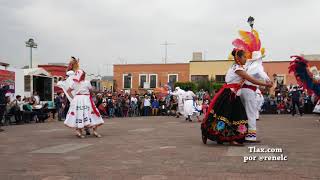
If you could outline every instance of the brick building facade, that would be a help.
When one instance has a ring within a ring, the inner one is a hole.
[[[296,84],[297,82],[293,74],[289,74],[288,69],[290,61],[267,61],[263,63],[264,68],[270,79],[274,80],[274,78],[276,78],[280,81],[284,80],[283,81],[284,86],[285,85]],[[317,67],[318,70],[320,70],[320,61],[318,61],[312,60],[314,61],[309,61],[309,67],[313,67],[313,66]],[[275,75],[277,76],[274,76]]]
[[[116,91],[123,90],[123,89],[127,90],[131,89],[131,91],[137,91],[140,89],[152,89],[157,88],[163,86],[169,82],[173,84],[178,81],[181,82],[185,82],[189,81],[189,63],[178,63],[174,64],[122,64],[114,65],[113,74],[114,72],[114,87]]]

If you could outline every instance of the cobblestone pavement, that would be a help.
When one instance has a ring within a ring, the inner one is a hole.
[[[258,123],[258,136],[262,143],[243,147],[236,147],[225,145],[218,145],[210,140],[206,146],[201,141],[200,124],[196,122],[187,122],[182,118],[178,119],[173,117],[143,117],[106,119],[105,125],[101,127],[100,132],[104,137],[98,138],[91,136],[84,139],[77,138],[72,130],[65,127],[62,122],[52,122],[37,124],[16,125],[3,127],[5,131],[0,133],[0,180],[69,180],[73,179],[80,180],[93,180],[97,179],[110,180],[183,180],[204,180],[213,179],[217,180],[230,179],[264,179],[268,180],[273,179],[320,179],[320,124],[317,116],[307,115],[302,117],[286,115],[263,115]],[[281,148],[282,153],[250,153],[248,147],[262,148]],[[283,157],[287,156],[287,161],[259,161],[260,156]],[[255,156],[259,159],[253,161],[243,162],[245,156]]]

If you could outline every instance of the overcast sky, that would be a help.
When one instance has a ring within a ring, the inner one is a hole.
[[[174,45],[168,46],[168,62],[188,62],[192,57],[192,51],[204,51],[206,59],[226,59],[232,48],[231,41],[238,37],[237,31],[241,29],[250,30],[246,21],[249,16],[255,17],[255,27],[259,31],[263,45],[266,49],[267,59],[278,60],[288,60],[290,55],[303,53],[308,54],[320,53],[320,10],[320,0],[312,0],[221,0],[0,0],[0,35],[1,39],[0,48],[0,61],[8,62],[15,67],[20,67],[29,63],[29,51],[25,46],[25,41],[32,36],[38,44],[38,48],[34,52],[34,59],[41,64],[52,62],[67,62],[70,56],[80,57],[82,68],[91,73],[97,73],[99,68],[102,75],[112,75],[111,64],[118,64],[123,62],[132,63],[162,63],[164,58],[164,47],[160,45],[166,40]]]

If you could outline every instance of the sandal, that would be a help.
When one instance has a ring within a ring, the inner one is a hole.
[[[85,136],[81,134],[80,134],[75,135],[79,138],[83,139],[84,137],[85,139]]]
[[[93,133],[95,137],[99,138],[103,137],[95,131]]]

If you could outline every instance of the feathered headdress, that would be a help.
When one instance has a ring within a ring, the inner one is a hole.
[[[309,71],[308,66],[308,61],[303,58],[304,57],[298,56],[292,56],[289,58],[296,58],[291,62],[290,63],[288,70],[289,68],[289,73],[291,73],[293,72],[299,85],[304,87],[310,93],[314,92],[316,95],[320,96],[320,84],[315,83],[313,78],[313,74]]]
[[[252,53],[255,51],[260,51],[262,55],[264,55],[265,49],[263,48],[261,48],[261,43],[258,32],[256,30],[252,30],[252,32],[249,32],[241,30],[239,32],[240,38],[235,39],[232,43],[235,47],[237,49],[244,50],[246,53],[248,59],[252,59]]]

